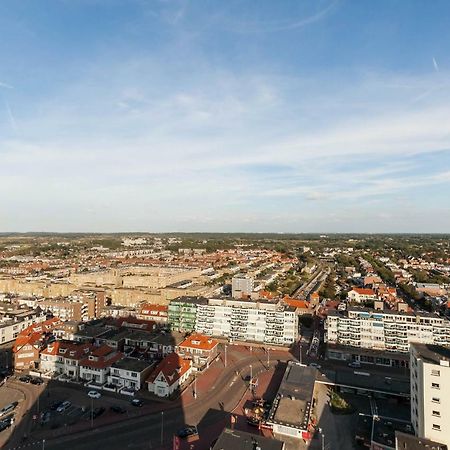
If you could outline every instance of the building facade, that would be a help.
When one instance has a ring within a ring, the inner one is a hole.
[[[237,299],[246,298],[250,296],[253,291],[254,287],[254,282],[253,278],[246,276],[242,275],[238,275],[232,278],[232,297]]]
[[[417,436],[445,444],[450,447],[450,349],[439,346],[413,343],[410,351],[411,403],[411,420]]]
[[[326,339],[328,343],[380,350],[399,352],[408,352],[410,343],[416,342],[446,346],[450,345],[450,321],[434,314],[423,312],[419,314],[386,310],[377,311],[365,308],[351,308],[347,311],[329,310],[325,325],[326,331]]]
[[[278,345],[289,345],[297,340],[298,332],[298,317],[295,313],[295,308],[284,305],[280,302],[272,302],[261,299],[257,301],[218,299],[210,299],[207,304],[199,305],[197,309],[196,332],[209,336],[224,337],[234,341],[251,342],[257,342]]]
[[[200,297],[180,297],[170,301],[168,308],[168,321],[172,330],[187,332],[191,332],[195,330],[197,313],[197,309],[199,305],[205,305],[209,302],[206,298]]]

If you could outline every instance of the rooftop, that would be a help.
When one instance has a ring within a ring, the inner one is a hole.
[[[396,448],[404,450],[447,450],[447,445],[438,443],[424,438],[420,438],[413,435],[407,434],[396,430],[395,436],[396,442]]]
[[[303,430],[306,429],[308,424],[317,370],[311,367],[304,366],[298,363],[289,362],[279,389],[271,409],[268,422],[289,426]]]
[[[127,357],[115,362],[112,366],[113,368],[129,370],[130,371],[137,372],[141,372],[151,366],[151,364],[147,362],[132,358]]]
[[[411,345],[421,358],[425,361],[433,364],[449,366],[450,364],[450,349],[445,347],[435,345],[427,344],[411,343]]]

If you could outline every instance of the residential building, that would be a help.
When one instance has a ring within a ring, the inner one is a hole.
[[[245,298],[249,298],[253,292],[254,286],[254,282],[253,278],[245,275],[237,275],[232,278],[232,297],[238,299]]]
[[[144,320],[148,320],[156,322],[162,324],[168,323],[168,306],[166,305],[149,304],[145,304],[140,307],[139,311],[136,315],[137,318]]]
[[[432,440],[450,446],[450,349],[441,346],[413,343],[412,342],[410,352],[411,402],[411,417],[413,426],[418,437]]]
[[[192,372],[192,361],[184,358],[175,353],[171,353],[162,360],[151,373],[147,380],[148,390],[156,395],[160,397],[168,397],[181,387],[189,377]]]
[[[152,366],[151,364],[145,361],[129,357],[125,357],[113,363],[111,367],[110,374],[108,377],[108,383],[114,385],[118,388],[121,389],[125,388],[132,391],[137,391],[142,388],[151,370]]]
[[[374,290],[369,288],[360,288],[354,287],[348,294],[348,300],[357,303],[362,303],[368,301],[373,301],[377,299],[377,296]]]
[[[20,333],[32,325],[46,320],[46,316],[40,308],[36,308],[35,310],[30,310],[27,308],[12,311],[0,315],[0,345],[3,344],[14,341]]]
[[[367,308],[358,308],[354,307],[344,311],[329,310],[325,325],[326,331],[326,339],[328,343],[380,350],[385,350],[397,352],[408,352],[410,342],[416,342],[448,346],[450,342],[450,320],[431,313],[422,312],[418,313],[387,310],[375,310]]]
[[[222,432],[214,445],[213,445],[212,450],[285,450],[285,443],[279,440],[249,433],[242,431],[234,430],[226,428]]]
[[[171,329],[178,331],[191,332],[195,330],[197,313],[197,307],[200,305],[208,305],[208,299],[201,297],[191,297],[183,296],[170,301],[168,308],[168,319]]]
[[[42,322],[31,325],[20,333],[17,337],[13,347],[14,369],[18,371],[38,368],[40,359],[40,352],[45,346],[49,342],[54,338],[53,333],[55,329],[63,323],[59,318],[53,318]]]
[[[197,369],[207,368],[218,354],[219,345],[218,341],[207,336],[197,333],[193,333],[177,346],[177,353],[183,358],[191,360],[194,367]]]
[[[92,344],[71,341],[58,340],[49,343],[46,348],[41,351],[40,356],[40,371],[50,376],[62,375],[63,374],[68,378],[75,380],[80,380],[80,362],[89,355],[93,348]]]
[[[207,304],[198,305],[196,327],[196,332],[209,336],[224,337],[234,341],[249,342],[258,342],[277,345],[289,345],[297,340],[298,330],[298,317],[295,312],[295,308],[283,304],[279,301],[275,302],[263,299],[256,301],[248,300],[210,299]]]
[[[79,362],[80,372],[80,377],[84,380],[91,381],[99,384],[103,384],[107,382],[107,378],[110,373],[111,365],[123,358],[125,356],[120,352],[118,352],[113,348],[103,344],[102,346],[95,348],[83,359]]]

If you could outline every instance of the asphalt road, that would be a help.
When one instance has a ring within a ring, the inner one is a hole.
[[[110,450],[119,449],[148,449],[171,448],[174,433],[186,424],[192,425],[200,422],[199,431],[201,436],[202,429],[223,419],[224,411],[232,411],[244,394],[247,388],[247,383],[242,379],[250,374],[250,365],[252,365],[252,371],[253,375],[266,370],[267,361],[260,362],[261,354],[250,354],[225,368],[212,389],[199,397],[197,401],[184,408],[181,403],[174,402],[175,409],[171,409],[149,415],[138,417],[92,430],[46,440],[44,447],[42,441],[16,443],[16,447],[11,444],[4,448],[11,449],[15,448],[62,450],[73,449],[106,449]],[[270,362],[272,367],[278,363],[276,358],[283,355],[274,353]],[[289,353],[283,351],[284,359],[291,359]],[[235,375],[237,370],[240,375]]]

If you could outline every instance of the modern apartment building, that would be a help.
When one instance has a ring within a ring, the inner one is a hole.
[[[232,278],[232,297],[238,299],[245,297],[249,297],[253,291],[254,287],[254,281],[251,277],[244,275],[238,275]]]
[[[280,302],[273,302],[263,299],[256,301],[249,300],[209,299],[207,304],[197,305],[196,331],[209,336],[225,337],[235,341],[267,343],[277,345],[289,345],[296,340],[298,333],[298,317],[295,312],[295,308],[285,305]]]
[[[418,437],[429,439],[450,446],[450,349],[441,346],[412,343],[410,351],[411,383],[411,417],[413,426]]]
[[[17,310],[12,313],[4,314],[0,314],[0,344],[2,344],[14,341],[22,331],[34,324],[42,322],[47,318],[41,309],[38,308],[34,310],[24,309]]]
[[[415,342],[447,346],[450,345],[450,321],[434,314],[422,312],[421,313],[403,312],[388,310],[374,310],[366,308],[351,308],[347,311],[340,311],[332,310],[328,312],[326,323],[326,339],[328,343],[378,350],[398,352],[408,352],[410,343]]]
[[[191,332],[195,330],[196,323],[197,309],[199,305],[207,305],[208,301],[206,298],[200,297],[192,297],[182,296],[184,297],[179,297],[171,301],[168,308],[168,319],[171,329],[176,331]]]

